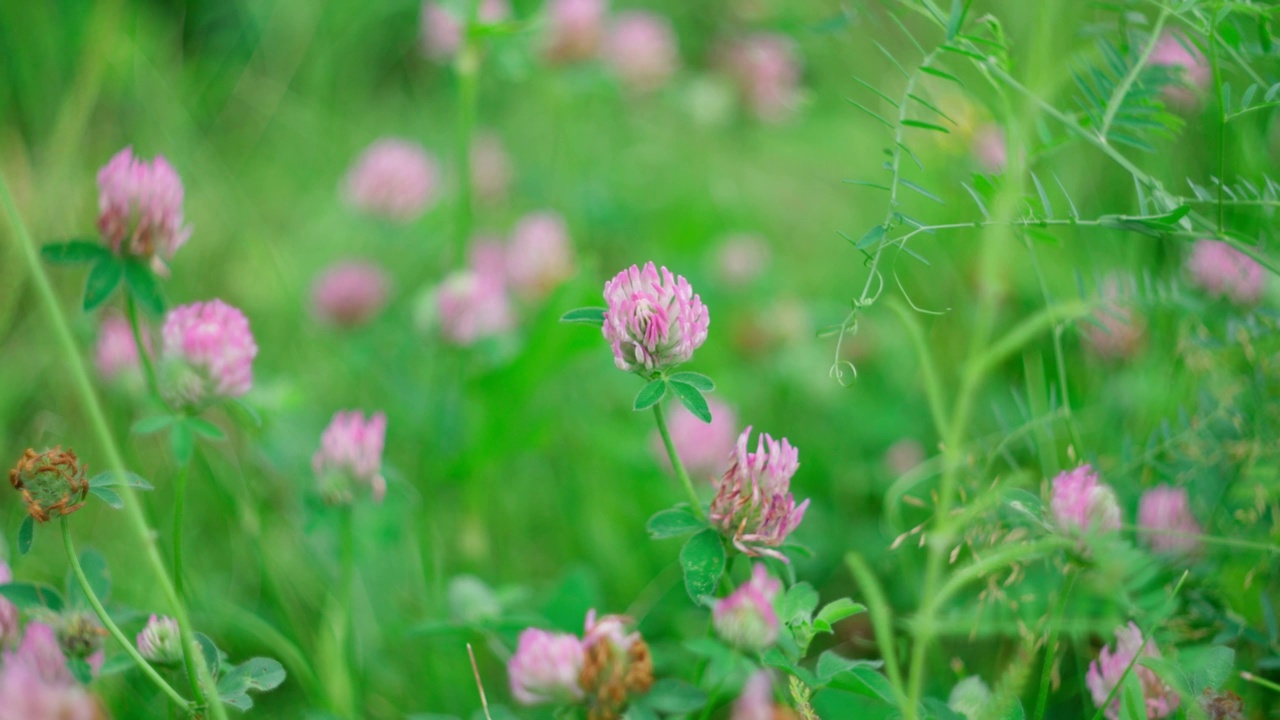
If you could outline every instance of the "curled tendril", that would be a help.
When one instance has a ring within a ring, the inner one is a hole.
[[[845,388],[852,387],[858,378],[857,367],[850,361],[840,357],[845,336],[856,335],[858,327],[857,314],[859,308],[865,306],[865,301],[855,299],[853,303],[854,307],[841,324],[839,329],[833,362],[829,370],[829,377]],[[847,374],[846,365],[853,378],[846,381]]]
[[[940,311],[933,311],[922,308],[916,305],[903,285],[898,275],[895,270],[894,277],[900,291],[910,307],[917,312],[925,314],[938,316],[943,315],[950,311],[950,307]]]

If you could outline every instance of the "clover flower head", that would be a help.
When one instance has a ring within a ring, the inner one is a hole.
[[[114,253],[121,256],[147,260],[158,272],[165,273],[166,264],[187,241],[191,233],[190,227],[184,224],[183,208],[184,190],[181,180],[174,169],[161,155],[148,162],[134,156],[131,147],[126,147],[115,155],[98,173],[99,204],[98,229]]]
[[[180,404],[195,405],[212,398],[235,398],[246,394],[252,386],[252,364],[258,350],[247,319],[240,310],[218,299],[176,307],[167,314],[162,331],[163,347],[162,354],[166,367],[165,392],[171,400]]]
[[[530,627],[520,634],[516,651],[507,665],[512,694],[523,705],[533,705],[554,702],[580,701],[585,694],[579,684],[585,657],[582,640],[571,634],[550,632]]]
[[[359,156],[342,181],[346,202],[359,211],[400,223],[407,223],[417,219],[436,202],[440,185],[440,171],[435,160],[417,143],[399,138],[384,138],[373,143]]]
[[[1144,540],[1155,552],[1172,555],[1183,555],[1195,553],[1201,546],[1200,539],[1191,535],[1199,535],[1203,530],[1190,510],[1188,494],[1186,488],[1175,488],[1165,485],[1160,485],[1144,493],[1140,499],[1138,513],[1138,526],[1155,532],[1142,534]]]
[[[1095,705],[1102,707],[1110,693],[1121,680],[1136,656],[1159,658],[1161,654],[1153,641],[1143,644],[1143,635],[1135,623],[1131,622],[1115,630],[1115,647],[1104,646],[1095,660],[1090,663],[1085,680]],[[1175,711],[1180,703],[1177,693],[1167,685],[1149,668],[1135,664],[1131,671],[1140,678],[1147,719],[1155,720],[1167,717]],[[1120,709],[1120,699],[1118,694],[1105,709],[1107,720],[1118,720]]]
[[[716,482],[716,493],[710,507],[710,520],[741,551],[750,556],[769,556],[787,562],[787,557],[777,550],[801,522],[809,503],[808,499],[797,505],[790,489],[790,480],[798,468],[798,451],[786,439],[776,440],[764,432],[759,435],[755,452],[747,451],[751,427],[747,427],[738,438],[730,469]]]
[[[321,487],[322,494],[333,504],[346,504],[352,502],[352,488],[356,485],[368,485],[373,501],[381,502],[386,492],[386,482],[381,473],[381,469],[386,430],[386,415],[380,411],[367,417],[358,410],[337,412],[322,434],[320,448],[312,458],[312,467]]]
[[[684,277],[674,275],[664,267],[658,270],[651,261],[642,269],[634,265],[606,283],[603,294],[607,305],[602,331],[613,351],[616,365],[619,369],[648,374],[672,368],[688,361],[706,339],[709,322],[708,311]]]

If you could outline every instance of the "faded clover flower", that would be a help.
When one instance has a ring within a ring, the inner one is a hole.
[[[551,211],[528,213],[517,222],[511,233],[509,244],[504,253],[505,274],[511,287],[516,294],[526,298],[541,298],[573,275],[574,267],[573,250],[565,222],[559,214]]]
[[[71,449],[64,451],[59,447],[39,453],[29,448],[9,474],[10,483],[21,495],[27,507],[28,514],[36,521],[41,523],[71,514],[83,506],[88,494],[87,465],[80,462]]]
[[[1115,650],[1108,647],[1102,648],[1097,659],[1090,663],[1085,680],[1095,705],[1101,708],[1111,692],[1121,680],[1125,672],[1141,649],[1141,657],[1160,658],[1161,654],[1153,642],[1149,641],[1144,646],[1142,633],[1135,623],[1131,622],[1115,630]],[[1134,663],[1131,672],[1140,678],[1147,718],[1154,720],[1167,717],[1176,710],[1180,702],[1177,693],[1167,685],[1149,668]],[[1105,709],[1107,720],[1118,720],[1120,711],[1119,693]]]
[[[591,610],[586,617],[583,646],[585,652],[583,668],[578,680],[588,702],[588,720],[619,720],[631,697],[646,694],[654,682],[652,660],[648,646],[638,632],[626,633],[625,626],[631,621],[623,616],[609,615],[597,619],[595,611]]]
[[[732,465],[716,483],[716,493],[710,507],[710,520],[741,551],[750,556],[769,556],[787,562],[786,556],[776,550],[800,523],[809,504],[808,499],[797,506],[790,490],[790,481],[798,467],[798,452],[785,438],[778,442],[766,433],[760,433],[754,454],[746,450],[752,427],[747,427],[738,438]]]

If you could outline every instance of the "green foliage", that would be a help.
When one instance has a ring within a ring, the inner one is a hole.
[[[652,539],[662,539],[686,535],[706,528],[706,522],[698,517],[689,509],[682,507],[678,507],[660,511],[651,517],[646,524],[646,529]]]
[[[683,575],[685,587],[690,598],[695,604],[702,605],[709,598],[714,598],[717,585],[725,569],[726,559],[725,549],[718,532],[714,529],[708,528],[697,533],[686,542],[680,551],[679,560]]]

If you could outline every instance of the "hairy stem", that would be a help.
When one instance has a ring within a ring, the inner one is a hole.
[[[134,661],[142,672],[163,692],[186,713],[191,713],[192,705],[167,682],[159,674],[140,653],[114,622],[101,603],[84,572],[70,534],[70,528],[67,518],[63,517],[60,521],[62,536],[67,555],[77,582],[93,610],[109,633]]]
[[[22,251],[38,295],[47,312],[53,332],[71,377],[72,385],[79,396],[102,451],[107,455],[107,467],[121,476],[127,472],[125,462],[111,431],[101,404],[97,397],[74,337],[60,307],[59,300],[40,262],[37,249],[18,211],[6,178],[0,173],[0,200],[12,230]],[[183,643],[194,647],[194,638],[187,608],[178,595],[136,492],[126,485],[117,489],[124,502],[125,515],[154,577],[170,608],[170,612],[182,631]],[[214,682],[203,656],[196,650],[198,674],[206,686],[213,687]],[[213,720],[228,720],[227,712],[220,701],[211,704]],[[202,694],[195,699],[201,704]]]
[[[706,516],[702,509],[701,503],[685,468],[677,453],[667,425],[662,401],[653,406],[656,424],[672,466],[690,501],[693,512],[701,519],[705,520]]]

